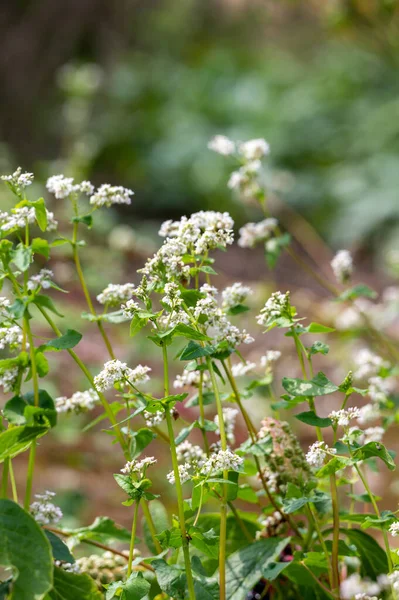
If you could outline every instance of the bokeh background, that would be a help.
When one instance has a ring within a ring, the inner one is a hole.
[[[256,208],[235,201],[225,184],[234,165],[206,149],[208,140],[218,132],[238,140],[264,136],[272,147],[266,166],[268,183],[273,192],[272,212],[310,249],[312,263],[330,276],[329,261],[334,251],[341,247],[353,250],[357,267],[356,277],[380,291],[393,284],[399,247],[399,3],[395,0],[183,0],[2,0],[0,8],[1,53],[0,58],[0,172],[12,172],[18,165],[36,174],[35,184],[28,189],[31,197],[43,195],[46,177],[60,173],[99,184],[105,182],[126,186],[136,191],[131,207],[115,211],[97,211],[94,230],[84,233],[89,243],[82,257],[92,293],[97,295],[107,284],[138,280],[135,271],[158,246],[157,230],[161,221],[200,209],[229,210],[238,225],[262,218]],[[56,489],[68,524],[87,523],[97,514],[108,514],[128,526],[131,516],[120,504],[123,498],[110,475],[120,469],[120,457],[98,427],[82,432],[93,415],[61,419],[61,426],[40,445],[36,490]],[[254,306],[260,305],[273,286],[293,289],[296,304],[315,320],[333,323],[337,310],[326,292],[285,256],[274,274],[267,269],[261,253],[234,248],[218,259],[223,284],[241,280],[255,285]],[[86,334],[78,350],[95,373],[107,358],[94,327],[78,317],[85,306],[67,251],[61,246],[51,264],[57,283],[71,292],[56,297],[67,322]],[[159,361],[147,339],[131,342],[127,331],[110,329],[118,358],[152,365],[156,390]],[[54,395],[68,395],[86,385],[63,353],[51,357],[53,373],[47,386]],[[359,347],[345,331],[332,348],[332,356],[339,359],[331,376],[345,376]],[[278,337],[276,344],[286,347],[284,374],[299,375],[291,359],[289,343]],[[268,413],[268,397],[254,399],[252,410],[259,420]],[[68,229],[68,208],[50,199],[62,228]],[[271,347],[272,341],[262,339],[250,353],[248,359]],[[5,210],[12,202],[5,189],[0,192],[0,204]],[[305,447],[310,442],[309,430],[297,428]],[[17,476],[22,486],[25,464],[20,457]],[[170,469],[161,457],[160,473]],[[397,335],[397,323],[392,322],[390,335]],[[391,493],[395,503],[399,491],[394,486]]]

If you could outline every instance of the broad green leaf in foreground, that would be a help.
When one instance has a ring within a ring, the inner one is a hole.
[[[311,397],[327,395],[336,392],[339,388],[334,384],[320,371],[317,375],[310,380],[304,380],[297,378],[289,378],[283,377],[282,384],[285,390],[290,394],[294,396],[300,396]]]
[[[54,584],[53,588],[45,598],[45,600],[103,600],[103,595],[98,589],[93,579],[87,574],[77,574],[68,572],[63,569],[58,567],[54,567]],[[29,599],[33,598],[29,595]]]
[[[0,503],[0,566],[13,568],[14,578],[12,586],[11,600],[29,600],[42,598],[51,589],[53,582],[53,561],[50,544],[42,529],[30,514],[25,511],[17,504],[7,499],[2,499]]]
[[[48,431],[48,427],[30,426],[18,426],[7,429],[0,434],[0,462],[4,461],[5,458],[9,457],[13,457],[26,450],[30,445],[33,440],[44,435]]]
[[[254,587],[262,577],[264,570],[270,562],[275,562],[279,555],[289,542],[290,538],[281,539],[273,538],[268,538],[253,543],[237,551],[226,559],[226,593],[228,600],[245,600],[249,591]]]

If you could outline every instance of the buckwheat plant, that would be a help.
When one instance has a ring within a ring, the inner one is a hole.
[[[398,419],[396,396],[398,348],[384,326],[378,328],[358,301],[375,297],[373,291],[361,284],[348,288],[354,271],[351,253],[341,250],[331,263],[337,284],[325,279],[292,250],[290,235],[268,211],[262,161],[271,151],[263,138],[238,143],[217,135],[208,147],[238,164],[227,185],[246,201],[255,201],[264,212],[262,221],[245,225],[239,232],[238,247],[251,248],[263,243],[269,268],[285,250],[346,308],[355,311],[359,324],[346,343],[355,354],[343,353],[339,365],[328,363],[329,345],[317,337],[328,335],[333,343],[338,335],[333,327],[311,321],[295,307],[290,291],[274,291],[264,298],[261,309],[250,311],[257,295],[241,281],[221,288],[214,251],[228,251],[234,242],[234,223],[228,212],[202,211],[162,224],[160,249],[140,268],[134,282],[112,282],[93,300],[80,259],[84,246],[81,230],[94,224],[96,211],[131,203],[133,191],[106,183],[98,187],[57,174],[48,180],[47,189],[64,211],[70,206],[70,232],[57,233],[57,222],[43,199],[29,200],[26,192],[34,176],[21,170],[2,178],[17,202],[10,212],[0,213],[1,281],[7,294],[0,299],[0,382],[8,399],[3,405],[0,436],[0,457],[2,468],[0,515],[0,597],[15,599],[145,600],[357,599],[399,599],[399,558],[394,539],[399,535],[399,510],[381,510],[375,472],[395,469],[394,455],[382,441]],[[72,529],[65,525],[53,491],[40,490],[33,498],[36,457],[43,451],[38,442],[70,414],[95,411],[92,427],[106,421],[110,448],[121,466],[105,485],[121,487],[126,500],[122,503],[131,521],[131,532],[101,515],[90,525]],[[99,330],[108,357],[92,374],[78,352],[83,334],[64,325],[55,298],[61,291],[50,268],[53,249],[61,244],[68,248],[87,304],[83,318]],[[87,383],[70,396],[51,397],[44,383],[49,372],[48,353],[66,351]],[[137,349],[145,335],[162,362],[162,385],[148,364],[132,364],[112,346],[113,327],[127,328]],[[24,489],[17,489],[13,458],[27,452],[27,471]],[[150,446],[155,439],[164,444],[170,467],[163,471]],[[299,425],[310,443],[302,446],[295,432]],[[164,494],[173,498],[169,514],[162,501]],[[392,313],[382,301],[380,314]],[[325,365],[324,371],[315,372],[314,363]],[[277,375],[282,367],[288,376]]]

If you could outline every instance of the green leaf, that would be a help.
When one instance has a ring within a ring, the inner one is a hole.
[[[353,460],[351,458],[341,457],[334,457],[325,465],[318,470],[316,474],[318,478],[324,477],[328,475],[334,474],[335,472],[353,464]]]
[[[185,324],[180,324],[173,328],[171,332],[174,336],[182,336],[188,339],[192,340],[207,341],[210,339],[209,337],[190,326]]]
[[[34,598],[41,599],[53,586],[53,561],[50,544],[42,529],[30,514],[25,511],[17,504],[7,499],[1,499],[0,504],[0,565],[13,568],[13,582],[10,600],[30,600]]]
[[[306,332],[311,333],[328,333],[333,332],[336,330],[335,329],[318,323],[312,322],[305,328]]]
[[[249,309],[250,308],[246,306],[241,304],[239,304],[235,306],[228,309],[227,314],[234,316],[248,311]]]
[[[377,292],[376,292],[365,284],[359,284],[344,291],[336,300],[341,301],[354,300],[360,297],[364,297],[374,299],[378,296]]]
[[[206,532],[202,532],[198,527],[191,526],[189,529],[188,533],[190,537],[190,544],[202,552],[210,558],[217,559],[219,554],[219,536],[216,535],[214,530],[212,529]]]
[[[54,350],[56,351],[73,348],[79,343],[82,338],[82,334],[75,330],[68,329],[66,333],[61,336],[50,341],[40,347],[43,350]]]
[[[12,305],[8,308],[8,312],[16,319],[18,319],[22,318],[25,312],[26,308],[28,302],[26,298],[24,299],[17,298]]]
[[[75,538],[79,540],[88,539],[105,544],[111,543],[115,541],[125,542],[129,542],[131,536],[129,531],[123,527],[117,524],[111,519],[107,517],[97,517],[91,525],[85,527],[74,529],[68,529],[64,528],[65,533],[71,534]]]
[[[56,425],[57,421],[57,414],[53,400],[49,394],[44,390],[39,390],[38,398],[39,400],[38,406],[35,406],[35,397],[33,392],[28,392],[22,396],[15,396],[8,401],[4,408],[4,415],[11,424],[18,425],[36,425],[42,427],[52,427]]]
[[[57,560],[70,563],[75,563],[75,559],[71,553],[67,545],[56,535],[52,532],[48,530],[43,530],[48,539],[50,543],[54,560]]]
[[[190,341],[188,345],[184,348],[179,357],[180,361],[187,360],[191,360],[202,357],[209,356],[213,353],[214,349],[212,346],[204,346],[204,347],[193,341]]]
[[[32,301],[33,303],[42,308],[50,310],[52,312],[58,316],[63,317],[64,315],[59,312],[56,308],[52,300],[52,299],[47,296],[38,294],[40,295],[36,295]]]
[[[130,475],[125,475],[118,473],[114,474],[114,478],[118,485],[128,494],[129,498],[133,500],[139,501],[143,495],[143,490],[138,482],[133,481]]]
[[[19,244],[16,249],[12,253],[12,258],[11,262],[15,264],[20,271],[25,272],[29,267],[31,263],[32,259],[32,252],[31,248],[27,247],[22,244]]]
[[[45,239],[37,237],[32,240],[31,245],[32,250],[34,254],[39,254],[43,256],[47,259],[49,258],[49,245],[47,241]]]
[[[388,573],[388,566],[386,554],[379,545],[375,539],[366,533],[357,529],[346,529],[341,532],[348,538],[351,543],[355,545],[360,558],[361,570],[362,574],[376,580],[378,575]]]
[[[233,514],[229,513],[227,516],[227,526],[226,549],[227,555],[231,554],[241,548],[247,545],[248,541],[244,534],[239,522],[237,520]],[[213,528],[215,535],[220,536],[220,513],[207,513],[205,514],[201,514],[197,522],[197,526],[203,531],[208,531]],[[260,530],[260,526],[256,519],[257,515],[254,513],[238,511],[241,520],[250,536],[255,538],[256,532]]]
[[[268,581],[272,581],[276,579],[284,569],[288,567],[290,563],[289,562],[281,563],[271,561],[262,571],[263,578],[264,578]]]
[[[29,202],[30,206],[34,207],[36,219],[40,229],[44,232],[47,228],[48,221],[47,217],[47,213],[44,200],[45,199],[41,198],[36,201]]]
[[[77,574],[68,572],[63,569],[58,567],[54,567],[54,587],[46,597],[46,600],[103,600],[103,594],[99,591],[95,582],[88,574]],[[30,600],[33,596],[29,596]]]
[[[268,454],[272,451],[273,445],[272,436],[268,435],[263,438],[258,439],[256,442],[252,442],[252,438],[248,438],[240,447],[239,450],[247,454],[250,454],[256,456],[263,456]]]
[[[327,355],[329,351],[329,346],[319,341],[315,341],[312,345],[308,350],[310,355],[320,354]]]
[[[176,599],[181,599],[185,598],[186,582],[186,576],[183,568],[176,565],[169,565],[162,559],[157,559],[152,562],[152,565],[155,570],[157,581],[162,591]]]
[[[194,584],[195,600],[219,600],[220,596],[220,590],[218,580],[214,577],[207,577],[206,572],[198,556],[193,556],[191,560],[194,580]]]
[[[393,460],[386,448],[382,443],[378,442],[369,442],[369,443],[356,450],[353,455],[356,462],[360,460],[365,460],[372,457],[377,457],[381,459],[387,466],[389,470],[393,470],[396,468]]]
[[[330,427],[332,423],[331,419],[327,418],[322,418],[316,415],[315,411],[309,411],[303,412],[294,416],[300,421],[312,426],[323,428]]]
[[[149,597],[147,595],[150,590],[151,584],[143,576],[142,572],[133,572],[125,582],[112,582],[107,588],[105,599],[110,600],[117,598],[120,600],[140,600],[145,597]]]
[[[74,217],[72,218],[72,222],[76,222],[85,224],[90,230],[91,226],[92,228],[93,218],[91,214],[87,214],[78,217]]]
[[[163,549],[169,549],[171,548],[176,549],[182,547],[182,535],[180,529],[181,528],[173,527],[164,530],[158,534],[156,536],[160,543]]]
[[[35,357],[37,372],[39,377],[44,377],[48,374],[49,370],[49,364],[47,359],[43,353],[36,350]]]
[[[275,562],[278,557],[290,541],[290,538],[281,539],[271,538],[267,538],[253,543],[239,550],[227,558],[226,563],[226,595],[229,600],[245,600],[249,591],[256,585],[263,575],[263,570],[267,567],[270,562]]]
[[[238,487],[237,495],[237,499],[238,498],[246,502],[248,502],[253,504],[257,504],[259,503],[259,499],[256,493],[252,487],[248,484],[243,484]]]
[[[285,390],[292,396],[300,396],[311,397],[327,395],[336,392],[339,388],[326,377],[324,373],[320,372],[310,380],[304,380],[296,378],[289,378],[283,377],[282,384]]]
[[[3,462],[5,458],[10,457],[12,458],[28,449],[33,440],[44,435],[49,429],[46,427],[17,426],[8,429],[0,433],[0,462]]]
[[[273,269],[276,265],[279,258],[282,252],[288,247],[291,242],[291,236],[287,233],[283,234],[273,238],[270,242],[265,244],[265,255],[267,264],[270,269]]]
[[[156,434],[153,433],[153,431],[147,428],[141,428],[136,432],[132,432],[132,436],[130,446],[130,456],[131,460],[137,458],[150,443],[156,438]]]
[[[139,333],[146,325],[148,321],[148,319],[144,319],[140,318],[137,314],[135,315],[134,315],[130,324],[130,336],[133,337]]]

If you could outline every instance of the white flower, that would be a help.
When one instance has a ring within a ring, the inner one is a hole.
[[[389,363],[380,356],[376,354],[367,348],[361,348],[356,354],[354,358],[356,363],[358,367],[354,373],[354,378],[358,380],[366,379],[371,377],[377,375],[381,368],[389,368]]]
[[[234,153],[236,149],[235,147],[235,143],[225,136],[223,135],[217,135],[212,138],[208,144],[208,148],[220,154],[225,156],[230,155]]]
[[[22,330],[17,326],[12,326],[8,327],[0,327],[0,350],[4,350],[8,345],[12,349],[17,349],[21,346],[23,341],[23,337]]]
[[[131,283],[127,283],[125,284],[109,284],[97,297],[97,301],[101,304],[106,304],[110,306],[115,306],[122,303],[127,301],[131,298],[133,294],[135,289],[135,285]]]
[[[379,419],[381,415],[378,405],[373,403],[369,403],[359,409],[359,415],[357,418],[357,420],[360,425],[364,425],[375,420]]]
[[[201,372],[197,370],[190,371],[184,370],[182,374],[177,375],[175,380],[172,386],[177,389],[187,387],[199,387],[201,383]],[[203,387],[209,387],[209,376],[207,372],[202,372],[202,381]]]
[[[79,391],[74,393],[70,398],[64,397],[58,397],[55,401],[55,408],[58,413],[69,413],[74,412],[78,414],[84,412],[91,410],[99,403],[100,399],[97,393],[93,388],[82,392]]]
[[[42,287],[43,289],[47,289],[51,287],[51,279],[54,275],[52,271],[48,269],[41,269],[39,273],[33,276],[28,280],[27,287],[30,290],[34,290],[38,287]]]
[[[336,449],[328,447],[326,443],[321,441],[318,441],[311,445],[307,454],[306,455],[306,460],[310,466],[317,468],[323,466],[326,456],[329,455],[336,454]]]
[[[190,442],[186,440],[178,445],[176,448],[177,456],[178,461],[186,463],[191,466],[200,467],[203,465],[206,460],[206,455],[200,446],[191,444]]]
[[[154,427],[160,425],[163,421],[165,417],[165,413],[162,411],[157,411],[154,413],[152,413],[148,411],[144,411],[143,414],[144,418],[146,419],[146,423],[147,427]]]
[[[138,365],[135,369],[131,369],[124,363],[115,359],[109,361],[104,364],[104,368],[94,379],[95,387],[100,391],[105,391],[113,387],[116,383],[127,380],[132,384],[141,383],[149,380],[148,372],[152,370],[147,366]]]
[[[146,457],[139,461],[135,460],[129,461],[126,464],[120,471],[125,474],[130,474],[137,473],[141,477],[145,476],[146,469],[150,466],[155,465],[158,461],[153,457]]]
[[[279,222],[274,218],[268,218],[256,223],[248,223],[239,229],[240,236],[238,240],[238,246],[252,248],[259,242],[263,242],[272,236],[275,232]]]
[[[378,442],[382,441],[383,436],[385,432],[384,428],[377,426],[378,427],[373,427],[367,428],[364,432],[364,437],[362,441],[363,444],[366,444],[370,442]]]
[[[22,168],[18,167],[16,171],[11,175],[0,176],[2,180],[9,183],[14,187],[18,189],[23,189],[28,186],[32,184],[34,177],[33,173],[27,173],[29,172],[22,173]]]
[[[386,403],[389,395],[394,391],[396,386],[396,382],[394,377],[390,377],[384,378],[378,376],[376,377],[371,377],[368,382],[368,391],[369,395],[373,402],[380,403]]]
[[[57,199],[63,199],[69,197],[72,193],[76,192],[76,187],[74,184],[74,178],[67,178],[61,174],[59,175],[55,175],[51,177],[47,180],[46,187],[50,193],[54,194]]]
[[[261,357],[260,362],[261,366],[265,368],[269,368],[271,367],[271,363],[276,362],[281,356],[281,351],[271,350],[266,352],[266,354]]]
[[[381,593],[381,585],[379,581],[375,582],[368,579],[362,579],[359,573],[354,573],[341,582],[340,589],[340,597],[344,600],[367,600],[368,598],[378,600],[377,594]]]
[[[331,266],[333,270],[334,274],[336,278],[339,282],[344,283],[348,281],[351,277],[353,270],[353,260],[351,255],[348,250],[339,250],[334,257],[331,262]]]
[[[237,416],[239,411],[237,409],[229,407],[225,407],[223,410],[223,418],[225,429],[226,437],[230,444],[235,444],[235,437],[234,433],[236,421]],[[219,416],[215,415],[214,419],[214,423],[218,426],[218,429],[214,432],[220,436],[219,420]]]
[[[229,189],[239,189],[244,195],[244,197],[250,197],[260,190],[257,180],[257,176],[262,166],[260,160],[254,160],[243,165],[238,171],[232,172],[228,181],[227,185]]]
[[[266,155],[270,153],[270,147],[268,143],[264,138],[250,140],[239,145],[239,152],[244,158],[248,160],[252,160],[259,159]]]
[[[24,229],[26,226],[34,223],[36,219],[36,214],[34,208],[30,208],[25,206],[26,207],[13,208],[10,214],[5,212],[0,214],[0,229],[3,231],[9,231],[15,229],[15,228]]]
[[[31,504],[30,511],[35,520],[42,525],[49,525],[58,523],[62,519],[63,515],[60,508],[52,503],[51,499],[55,496],[54,492],[47,491],[43,494],[35,494],[36,501]]]
[[[131,196],[135,193],[131,190],[120,186],[112,186],[109,184],[102,184],[90,198],[90,204],[98,208],[104,206],[109,207],[113,205],[120,205],[122,204],[131,205]]]
[[[191,478],[190,470],[191,466],[189,463],[186,463],[182,465],[179,465],[178,469],[179,471],[179,477],[180,481],[182,484],[190,480]],[[176,482],[174,471],[170,471],[166,476],[168,481],[173,486]]]
[[[232,308],[244,302],[248,296],[252,294],[253,292],[251,288],[242,284],[242,283],[237,282],[230,286],[224,289],[222,293],[222,307],[227,309]]]
[[[131,299],[126,302],[127,303],[121,305],[124,317],[132,319],[135,315],[140,309],[140,307],[138,303],[132,299]]]
[[[90,181],[82,181],[78,186],[80,192],[85,194],[89,196],[93,194],[94,190],[94,187]]]
[[[351,408],[338,410],[339,411],[333,411],[328,415],[330,419],[338,425],[343,427],[347,427],[352,419],[357,419],[360,415],[360,409],[356,407]]]
[[[3,388],[3,393],[8,393],[12,391],[17,381],[18,377],[19,371],[18,367],[13,367],[13,368],[2,370],[0,373],[0,384]]]
[[[0,297],[0,309],[8,308],[10,305],[10,300],[8,298],[4,297]]]
[[[241,362],[234,365],[232,365],[231,370],[234,377],[245,376],[248,372],[253,371],[256,367],[256,363],[250,362]]]
[[[389,531],[393,537],[395,537],[399,536],[399,521],[396,521],[390,525],[389,530]]]
[[[259,315],[257,317],[257,323],[266,327],[270,324],[270,321],[276,318],[285,317],[291,318],[290,297],[290,293],[289,291],[285,293],[277,292],[272,294],[265,304]]]
[[[181,297],[181,292],[179,286],[175,283],[173,282],[165,284],[164,291],[165,295],[162,299],[162,302],[168,306],[172,309],[179,307],[183,303],[183,299]]]
[[[239,456],[229,449],[225,450],[220,450],[209,457],[202,467],[201,473],[205,475],[209,475],[216,474],[222,471],[234,470],[238,471],[244,460]]]

